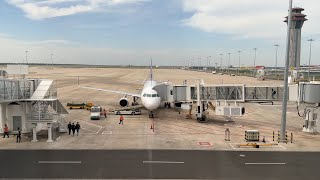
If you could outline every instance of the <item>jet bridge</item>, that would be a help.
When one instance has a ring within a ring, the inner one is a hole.
[[[245,101],[281,101],[283,97],[283,86],[245,86]]]
[[[281,101],[283,97],[283,86],[249,86],[242,84],[215,84],[213,85],[200,85],[200,99],[203,101],[235,101],[239,102],[258,101]],[[155,87],[162,101],[166,101],[174,103],[183,102],[188,102],[197,101],[197,89],[196,85],[178,85],[166,84],[162,84]]]
[[[198,103],[197,115],[197,119],[203,119],[203,113],[209,106],[212,101],[215,101],[218,108],[216,108],[216,115],[242,116],[244,113],[244,108],[237,105],[237,102],[248,102],[252,101],[257,102],[269,102],[278,101],[282,100],[283,94],[283,86],[249,86],[242,84],[220,84],[206,85],[199,82],[194,85],[188,85],[185,83],[182,85],[173,85],[168,83],[159,85],[154,88],[159,94],[162,100],[166,103],[170,103],[175,105],[175,107],[183,108],[187,107],[191,109],[193,101]],[[223,106],[220,102],[225,102]],[[235,105],[230,105],[233,101]]]

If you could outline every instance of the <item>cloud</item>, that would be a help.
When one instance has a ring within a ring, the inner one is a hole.
[[[47,46],[60,45],[64,45],[73,44],[73,42],[67,40],[59,39],[52,39],[48,40],[34,41],[32,41],[24,42],[25,45],[43,46]]]
[[[80,13],[85,13],[98,11],[103,8],[110,8],[118,5],[129,4],[133,4],[145,2],[150,0],[41,0],[37,1],[31,0],[7,0],[8,3],[17,7],[21,9],[25,14],[25,16],[33,20],[39,20],[56,17],[72,15]]]
[[[222,1],[218,0],[182,0],[183,11],[193,14],[189,18],[182,20],[182,24],[191,27],[207,32],[219,33],[231,35],[239,38],[249,38],[276,39],[282,39],[285,37],[286,29],[286,24],[283,22],[284,18],[287,14],[288,2],[283,0],[271,0],[267,1],[247,0],[236,1],[234,0],[226,0]],[[312,17],[309,12],[320,4],[317,0],[309,0],[298,4],[306,9],[307,18],[311,17],[316,19],[320,16],[320,12],[316,10],[312,12]],[[318,32],[319,25],[313,21],[313,26],[309,25],[305,32],[310,33]]]
[[[11,37],[11,35],[3,33],[0,33],[0,37],[3,38],[7,38]]]

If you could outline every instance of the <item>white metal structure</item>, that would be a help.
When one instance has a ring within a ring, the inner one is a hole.
[[[83,88],[101,91],[110,92],[124,95],[124,97],[120,99],[120,105],[123,106],[123,107],[128,105],[129,104],[127,99],[125,98],[128,96],[132,96],[134,99],[134,104],[136,100],[136,98],[141,98],[141,101],[143,105],[146,109],[150,110],[150,114],[149,117],[153,117],[153,113],[152,112],[157,109],[160,105],[161,101],[161,99],[158,93],[158,92],[153,88],[159,84],[157,82],[153,80],[152,67],[152,62],[151,60],[150,73],[150,80],[145,82],[142,90],[140,94],[137,94],[125,92],[110,90],[102,89],[98,88],[86,87],[81,87]]]

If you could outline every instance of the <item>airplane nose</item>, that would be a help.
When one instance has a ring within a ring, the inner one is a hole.
[[[152,101],[146,102],[145,107],[150,110],[154,110],[158,108],[160,105],[160,99],[158,98],[153,98],[155,99],[150,100]]]

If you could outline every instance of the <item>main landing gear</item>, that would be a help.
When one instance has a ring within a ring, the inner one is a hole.
[[[136,101],[140,98],[138,97],[133,97],[132,107],[133,106],[138,105],[140,104]]]

